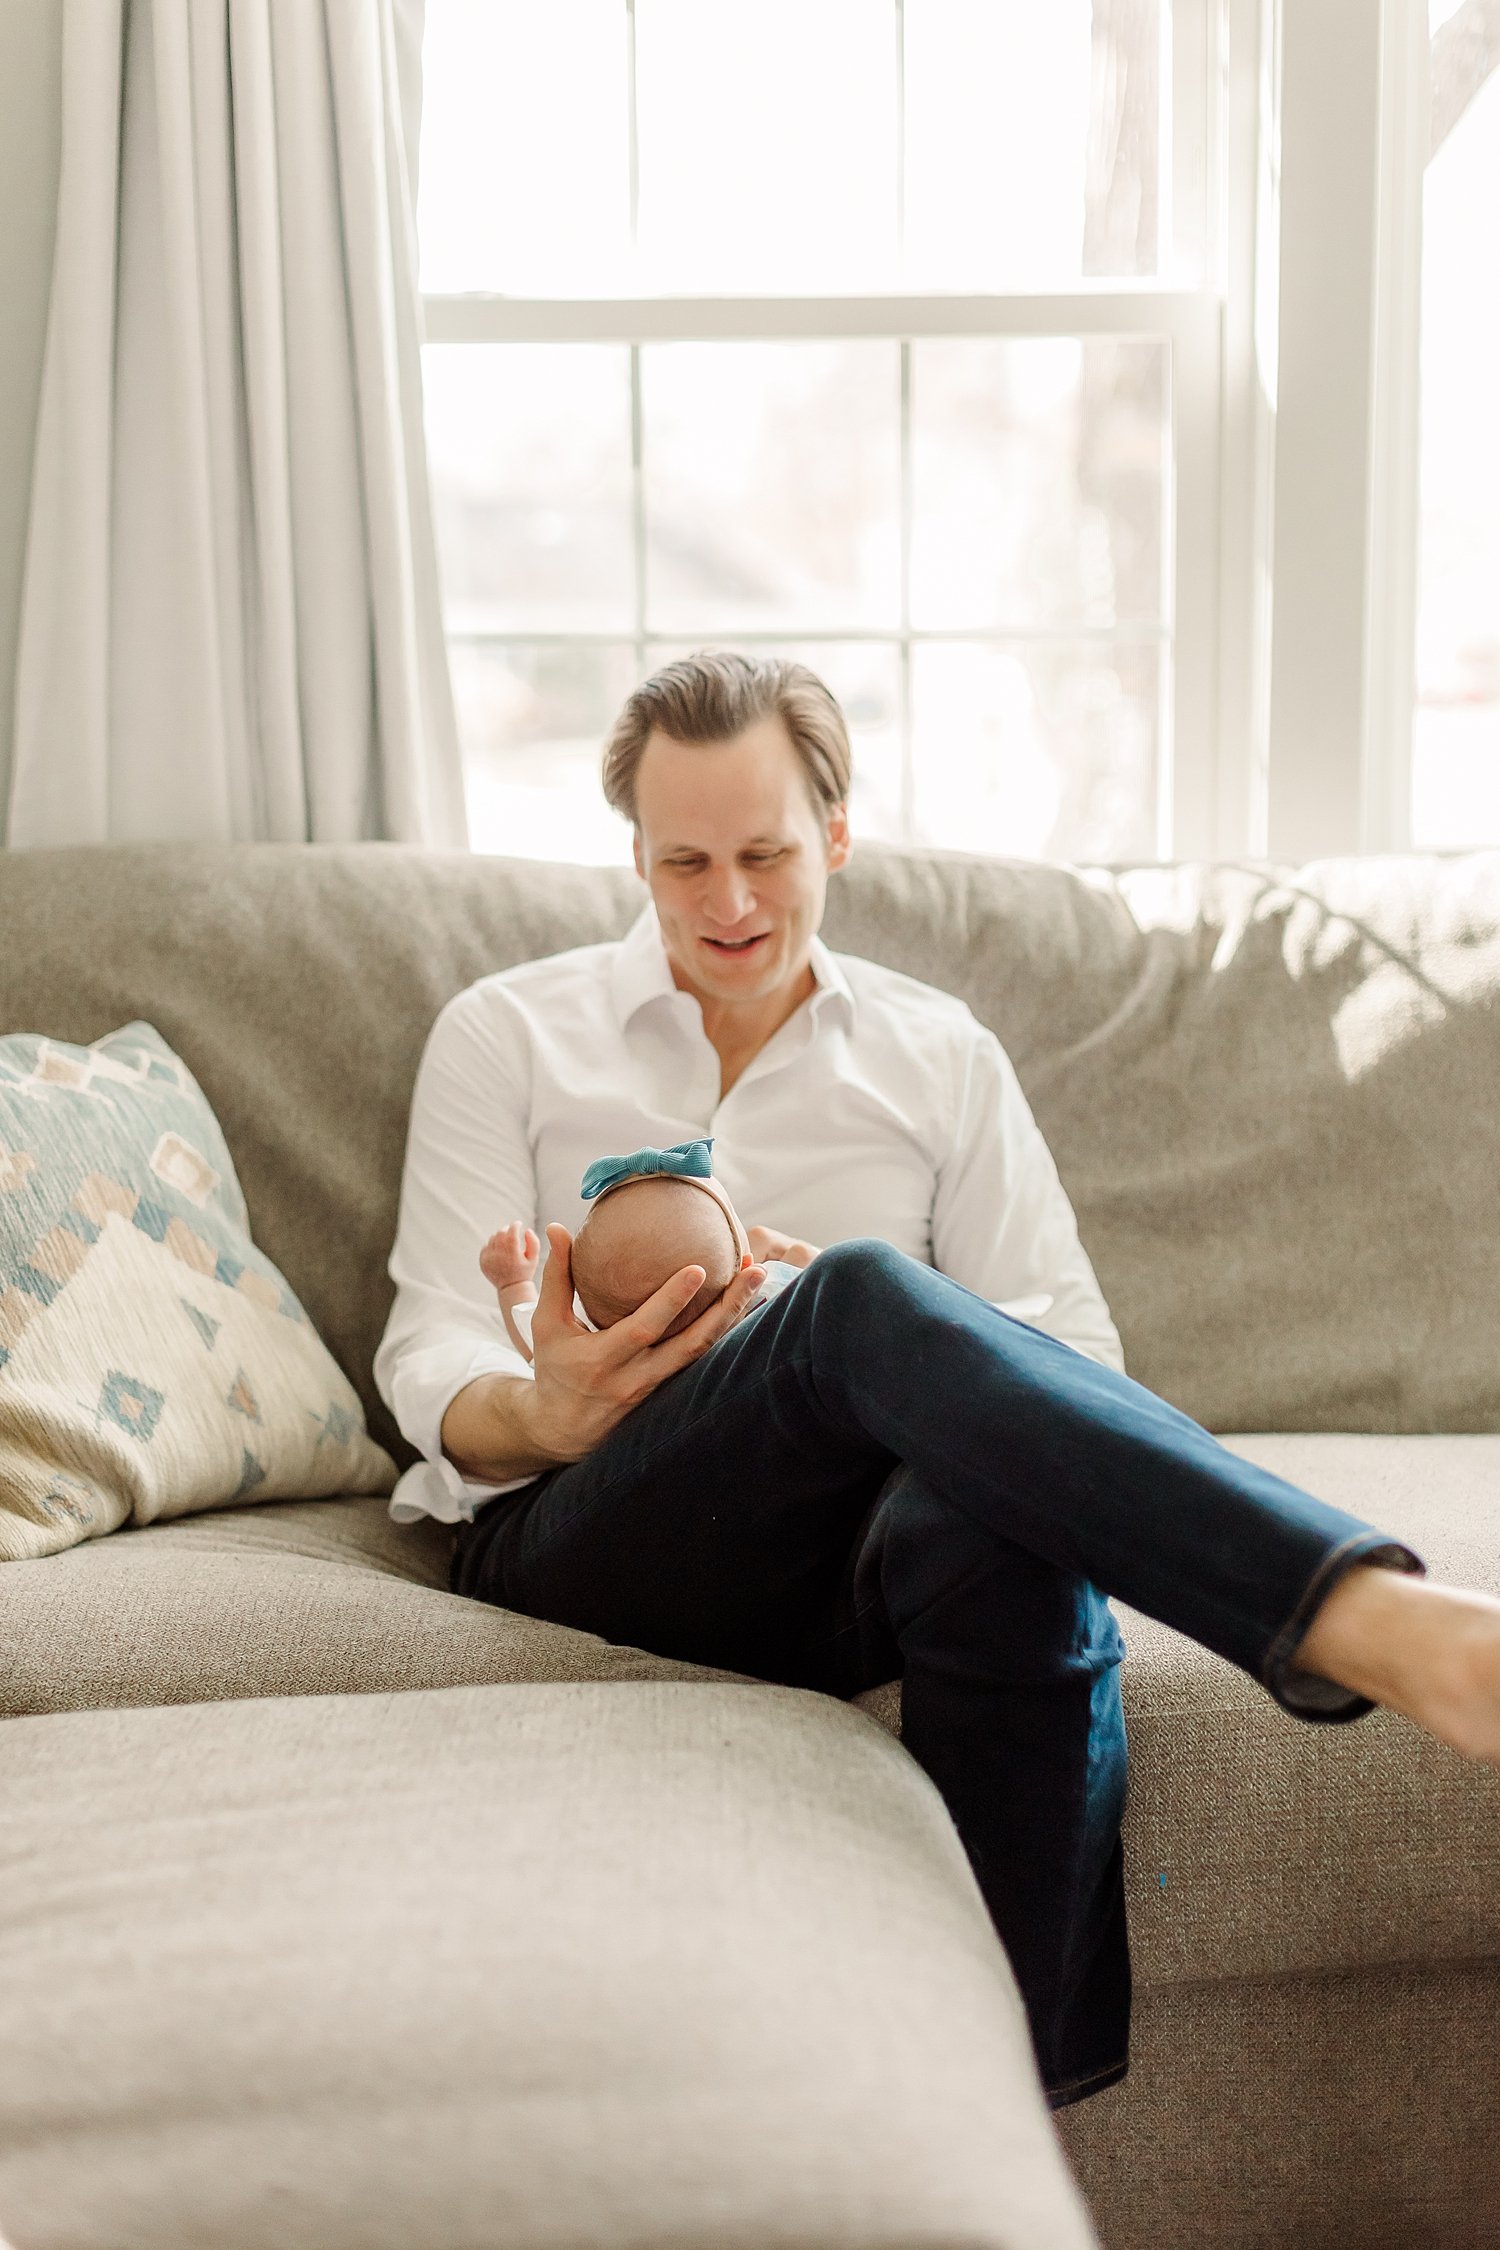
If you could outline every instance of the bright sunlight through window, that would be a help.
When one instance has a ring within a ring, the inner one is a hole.
[[[599,743],[631,684],[673,653],[713,643],[791,651],[815,667],[845,704],[856,752],[855,827],[869,837],[1053,858],[1146,859],[1171,846],[1172,739],[1182,731],[1174,626],[1183,373],[1176,345],[1212,256],[1204,121],[1174,96],[1170,16],[1150,0],[592,0],[428,0],[420,208],[428,428],[447,622],[477,848],[595,862],[628,859],[629,834],[598,795]]]

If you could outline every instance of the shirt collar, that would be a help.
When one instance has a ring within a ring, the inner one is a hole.
[[[673,980],[654,905],[648,904],[623,938],[616,944],[610,971],[611,991],[618,1022],[623,1029],[638,1011],[651,1003],[674,996],[678,990]],[[816,984],[811,1006],[814,1017],[841,1012],[846,1022],[853,1022],[853,994],[839,960],[815,934],[808,959]]]

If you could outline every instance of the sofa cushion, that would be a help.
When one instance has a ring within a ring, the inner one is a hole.
[[[1453,1754],[1409,1722],[1381,1710],[1352,1725],[1308,1725],[1282,1711],[1243,1673],[1163,1626],[1122,1609],[1127,1655],[1124,1677],[1131,1755],[1126,1850],[1133,1958],[1142,1986],[1441,1962],[1500,1961],[1500,1773]],[[1500,1436],[1408,1438],[1282,1435],[1231,1440],[1234,1450],[1388,1530],[1423,1556],[1432,1574],[1500,1594]]]
[[[1217,1430],[1483,1431],[1500,1426],[1500,1103],[1500,853],[1330,861],[1303,869],[1225,866],[1082,871],[863,845],[829,890],[827,940],[957,992],[1005,1042],[1055,1156],[1135,1375]],[[374,846],[173,846],[10,851],[0,892],[0,1033],[12,1027],[85,1042],[133,1015],[148,1015],[190,1064],[225,1126],[260,1244],[283,1270],[366,1404],[375,1434],[395,1442],[369,1373],[391,1295],[387,1277],[409,1098],[423,1039],[444,1001],[478,976],[540,954],[620,935],[644,896],[634,874]]]
[[[856,863],[830,886],[826,939],[957,992],[1006,1044],[1073,1204],[1134,1376],[1215,1431],[1491,1431],[1500,1427],[1500,1102],[1500,852],[1337,858],[1298,868],[1229,864],[1081,870],[862,848]]]
[[[239,1698],[413,1689],[473,1683],[718,1678],[727,1675],[609,1644],[587,1634],[454,1597],[444,1590],[452,1533],[434,1522],[403,1530],[391,1523],[383,1500],[350,1499],[226,1510],[87,1543],[66,1553],[0,1568],[0,1716]]]
[[[184,1064],[149,1025],[135,1022],[83,1048],[27,1033],[0,1039],[0,1561],[48,1555],[90,1537],[237,1499],[390,1491],[393,1465],[366,1435],[361,1404],[278,1270],[253,1243],[233,1162],[211,1109]]]
[[[1462,1964],[1162,1987],[1141,1993],[1132,2022],[1132,2071],[1123,2083],[1059,2116],[1060,2132],[1108,2250],[1493,2250],[1500,2241],[1500,2150],[1495,2089],[1500,2088],[1500,1972],[1494,1964]]]
[[[884,1734],[836,1702],[787,1690],[643,1684],[624,1688],[554,1687],[260,1702],[30,1719],[0,1727],[0,2207],[18,2242],[104,2250],[570,2250],[920,2250],[1081,2250],[1092,2238],[1033,2077],[1023,2011],[937,1793]]]

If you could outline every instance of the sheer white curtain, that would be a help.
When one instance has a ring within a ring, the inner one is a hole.
[[[422,426],[414,210],[422,0],[65,0],[62,157],[56,253],[38,428],[17,673],[15,748],[5,839],[13,844],[145,839],[465,841],[462,784],[440,615]]]

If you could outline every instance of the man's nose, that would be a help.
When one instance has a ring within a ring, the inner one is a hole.
[[[744,919],[753,909],[754,897],[753,888],[742,870],[735,869],[722,869],[710,871],[705,896],[705,911],[711,920],[724,927],[731,927]]]

